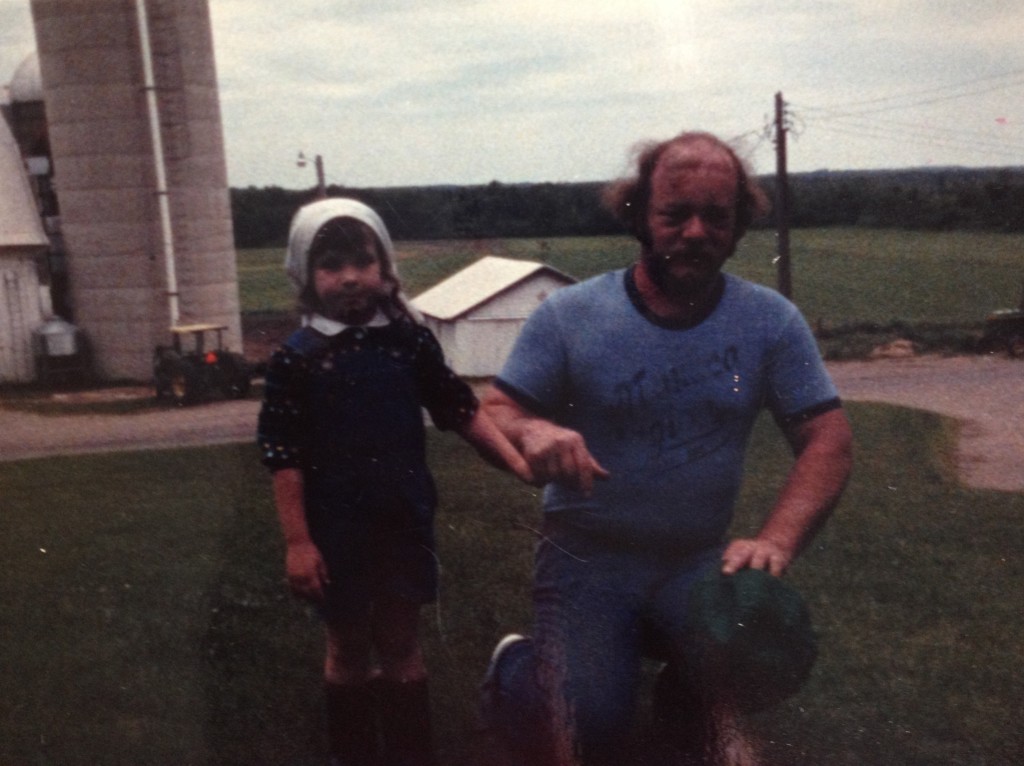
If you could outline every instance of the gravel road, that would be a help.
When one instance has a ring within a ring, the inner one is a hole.
[[[929,357],[832,363],[829,368],[843,397],[850,400],[887,402],[932,411],[955,418],[961,422],[956,461],[962,482],[973,487],[1015,492],[1024,491],[1024,362],[1005,357],[987,356],[964,356],[951,358]]]
[[[259,403],[255,399],[212,402],[187,408],[157,409],[133,414],[113,415],[44,415],[0,409],[0,460],[6,461],[60,454],[65,455],[124,450],[207,445],[252,440]]]
[[[975,487],[1008,491],[1024,491],[1024,362],[1001,357],[969,356],[948,358],[928,357],[830,363],[830,368],[843,399],[886,402],[938,412],[959,419],[963,425],[956,459],[964,482]],[[199,445],[252,440],[259,402],[253,400],[212,402],[194,407],[151,411],[127,415],[78,415],[48,416],[0,409],[0,460],[6,461],[62,454]],[[150,395],[144,388],[124,395]]]

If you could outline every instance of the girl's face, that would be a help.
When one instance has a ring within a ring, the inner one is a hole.
[[[318,256],[313,265],[314,289],[322,305],[326,317],[350,325],[363,324],[369,321],[375,314],[385,290],[375,243],[370,242],[343,252],[328,251]]]

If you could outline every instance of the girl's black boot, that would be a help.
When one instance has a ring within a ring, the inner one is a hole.
[[[429,701],[428,683],[426,679],[404,683],[386,680],[379,681],[380,716],[384,747],[383,766],[437,766],[433,751],[433,741]]]
[[[327,724],[330,752],[330,766],[380,766],[378,731],[376,711],[377,706],[371,686],[365,683],[361,684],[345,685],[325,683],[327,707]]]

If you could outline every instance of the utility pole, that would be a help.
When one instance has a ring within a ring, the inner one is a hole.
[[[792,281],[790,255],[788,203],[789,199],[787,165],[786,136],[787,131],[785,109],[785,103],[781,92],[776,92],[775,97],[775,121],[776,167],[775,202],[777,233],[777,279],[779,293],[788,298],[792,299]]]
[[[326,191],[325,178],[322,155],[318,154],[315,157],[315,168],[317,180],[317,199],[326,199],[327,196]]]
[[[317,181],[317,188],[316,199],[323,199],[327,198],[323,161],[321,154],[315,154],[314,163]],[[299,151],[296,165],[299,167],[304,167],[308,164],[308,160],[303,152]]]

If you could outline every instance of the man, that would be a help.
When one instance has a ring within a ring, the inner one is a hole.
[[[640,241],[639,259],[631,268],[609,273],[554,293],[529,319],[483,406],[523,454],[539,484],[545,484],[543,537],[537,551],[534,594],[535,628],[532,638],[510,637],[498,645],[485,682],[485,715],[534,745],[532,760],[622,763],[634,703],[640,662],[651,635],[666,646],[676,674],[693,682],[694,668],[683,668],[687,596],[693,584],[716,567],[727,575],[749,567],[782,575],[840,499],[851,466],[851,433],[835,389],[826,372],[810,329],[793,305],[774,292],[720,271],[756,214],[764,210],[764,199],[735,153],[722,141],[706,133],[685,133],[641,152],[636,176],[608,187],[604,201]],[[756,537],[724,542],[742,475],[742,464],[749,431],[762,407],[773,413],[796,457],[776,501]]]

